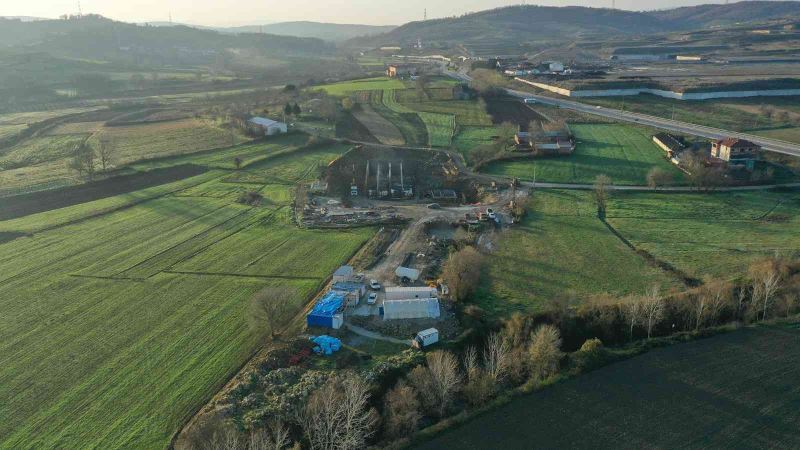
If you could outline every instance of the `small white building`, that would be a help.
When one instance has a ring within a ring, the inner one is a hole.
[[[438,298],[438,292],[436,288],[432,287],[387,287],[385,290],[385,296],[386,300],[401,300]]]
[[[288,127],[286,123],[275,121],[267,118],[259,117],[254,117],[248,120],[248,126],[254,129],[258,130],[266,136],[270,136],[287,133]]]
[[[383,305],[383,320],[389,320],[411,319],[428,318],[440,318],[440,311],[439,302],[437,298],[420,298],[416,299],[394,300],[384,300]]]

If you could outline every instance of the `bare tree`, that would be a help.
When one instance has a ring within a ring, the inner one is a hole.
[[[448,287],[452,300],[461,301],[468,299],[476,290],[480,283],[480,276],[483,259],[481,254],[474,247],[467,247],[459,251],[450,255],[443,268],[442,278]]]
[[[598,210],[598,214],[603,218],[605,217],[609,195],[609,187],[612,183],[612,180],[607,175],[598,175],[595,180],[593,191]]]
[[[508,371],[510,354],[508,343],[503,339],[499,333],[493,333],[488,338],[484,349],[483,356],[484,366],[487,373],[494,381],[495,383],[500,382],[508,375]]]
[[[296,290],[284,287],[266,287],[254,295],[251,300],[251,317],[250,324],[256,335],[267,337],[274,339],[278,334],[278,327],[284,324],[289,318],[293,310],[293,305],[297,301],[299,294]]]
[[[644,312],[642,302],[636,298],[628,298],[623,308],[623,313],[629,328],[629,336],[632,341],[633,339],[634,328],[642,322]]]
[[[654,167],[648,172],[647,176],[647,180],[648,186],[652,189],[656,190],[660,187],[670,184],[674,178],[672,174],[658,167]]]
[[[79,176],[84,178],[90,182],[94,179],[95,169],[95,162],[96,156],[94,150],[86,142],[82,142],[74,148],[71,158],[67,161],[68,168],[78,173]]]
[[[117,148],[116,141],[110,136],[106,135],[102,135],[99,140],[99,145],[97,151],[97,156],[103,171],[105,172],[114,161],[116,156]]]
[[[761,319],[764,320],[774,303],[776,295],[780,287],[781,279],[781,275],[774,261],[769,260],[754,264],[750,269],[750,272],[753,284],[752,289],[752,297],[754,303],[758,304],[761,311]]]
[[[707,280],[698,297],[701,297],[700,301],[704,304],[703,310],[704,314],[703,318],[698,317],[698,323],[696,327],[698,329],[706,323],[713,325],[717,322],[725,309],[727,308],[731,301],[732,288],[729,282],[719,281]]]
[[[369,407],[369,385],[363,378],[351,373],[347,373],[330,379],[324,386],[313,393],[309,398],[302,415],[302,420],[306,436],[312,449],[329,450],[347,450],[364,448],[368,438],[375,432],[376,414]]]
[[[419,421],[421,419],[420,406],[415,389],[402,380],[401,380],[386,394],[384,402],[385,406],[384,408],[386,432],[389,437],[396,438],[402,437],[412,433],[417,430]]]
[[[561,343],[560,333],[556,327],[552,325],[542,325],[532,335],[528,351],[529,360],[532,376],[540,380],[555,374],[558,370],[562,354],[560,349]]]
[[[508,147],[513,140],[519,130],[519,126],[513,123],[509,122],[504,122],[499,125],[497,132],[497,137],[495,143],[499,151],[502,151],[508,148]]]
[[[426,355],[427,367],[419,366],[413,370],[409,376],[409,381],[413,384],[417,391],[422,397],[423,402],[431,410],[440,417],[444,417],[461,385],[462,380],[458,370],[458,363],[456,359],[451,353],[444,351],[436,351]]]
[[[647,338],[650,339],[654,328],[657,325],[663,320],[665,311],[665,303],[660,293],[658,286],[655,286],[650,289],[642,300],[643,316],[647,331]]]
[[[281,450],[287,447],[291,444],[289,429],[282,422],[276,422],[270,426],[270,430],[255,430],[251,432],[247,450]]]

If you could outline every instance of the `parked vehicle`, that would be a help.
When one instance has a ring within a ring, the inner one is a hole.
[[[432,203],[427,205],[427,208],[430,209],[436,210],[441,209],[441,205],[437,203]]]
[[[381,285],[377,280],[373,279],[371,280],[370,281],[370,288],[377,291],[381,289]]]
[[[377,302],[377,297],[378,299],[377,293],[373,293],[375,292],[371,293],[368,296],[367,304],[370,305],[375,305]]]
[[[436,343],[439,341],[439,332],[436,328],[431,328],[426,330],[420,331],[414,338],[411,343],[412,347],[419,349],[423,349]]]

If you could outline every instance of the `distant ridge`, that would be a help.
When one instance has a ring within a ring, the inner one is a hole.
[[[256,33],[261,32],[278,35],[308,38],[316,38],[331,41],[341,41],[363,36],[370,36],[385,33],[397,28],[396,26],[378,26],[354,24],[345,24],[325,23],[305,21],[298,21],[294,22],[285,22],[261,25],[224,28],[217,28],[223,32],[232,32],[236,33],[247,32]]]

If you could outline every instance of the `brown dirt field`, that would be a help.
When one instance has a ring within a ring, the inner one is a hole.
[[[368,129],[370,133],[374,136],[383,144],[400,146],[405,145],[406,142],[399,128],[379,114],[369,105],[361,105],[361,108],[353,112],[353,116]]]
[[[521,131],[528,131],[529,125],[531,121],[542,122],[547,120],[544,117],[526,105],[516,100],[508,100],[492,99],[487,102],[487,108],[488,112],[492,118],[493,123],[498,124],[505,122],[510,122],[518,125]]]

